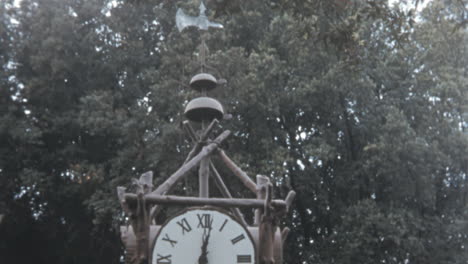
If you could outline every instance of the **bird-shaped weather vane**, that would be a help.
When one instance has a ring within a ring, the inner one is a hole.
[[[214,28],[223,28],[222,24],[209,21],[208,18],[205,13],[206,12],[206,8],[202,0],[199,7],[199,13],[198,17],[194,17],[186,15],[183,10],[179,8],[176,14],[176,24],[178,28],[179,31],[182,32],[184,28],[189,27],[196,27],[200,29],[201,30],[209,30],[207,29],[211,27]]]
[[[224,28],[222,24],[214,22],[209,21],[206,15],[206,8],[202,0],[199,7],[199,15],[196,17],[190,16],[185,14],[183,10],[179,8],[176,14],[176,24],[179,32],[182,32],[185,28],[190,27],[195,27],[202,31],[206,31],[210,28],[216,28],[220,29]],[[201,71],[204,72],[206,65],[206,58],[208,50],[205,39],[205,36],[202,32],[201,36],[200,57]]]

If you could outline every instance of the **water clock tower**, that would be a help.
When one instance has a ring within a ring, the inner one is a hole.
[[[126,249],[126,263],[145,264],[282,264],[282,248],[290,229],[278,227],[279,219],[284,216],[290,207],[295,195],[295,191],[290,191],[285,200],[273,200],[272,184],[267,176],[257,175],[255,182],[241,168],[237,166],[221,148],[222,143],[231,133],[227,130],[213,138],[212,131],[224,117],[224,108],[220,102],[208,96],[210,91],[217,88],[218,82],[214,76],[205,72],[206,45],[204,36],[202,32],[200,50],[201,72],[192,77],[190,87],[200,93],[199,97],[193,99],[187,104],[184,113],[187,120],[183,122],[185,131],[193,143],[193,147],[181,167],[166,179],[164,183],[153,189],[153,172],[144,173],[138,180],[133,180],[136,187],[136,193],[128,193],[124,187],[118,187],[118,197],[123,209],[130,219],[130,226],[121,226],[121,236]],[[244,186],[254,194],[256,199],[234,198],[224,182],[223,177],[209,158],[216,154],[220,159],[240,180]],[[188,16],[179,8],[176,17],[176,23],[180,33],[187,27],[197,27],[201,32],[210,28],[223,28],[221,24],[209,21],[205,13],[206,7],[201,3],[199,17]],[[177,196],[170,195],[171,190],[194,169],[198,169],[199,193],[198,197]],[[156,224],[155,219],[163,206],[182,206],[186,208],[169,218],[161,225]],[[210,178],[224,197],[216,198],[210,196],[209,183]],[[254,219],[246,219],[241,210],[255,210]],[[195,132],[192,123],[200,123],[201,131]]]

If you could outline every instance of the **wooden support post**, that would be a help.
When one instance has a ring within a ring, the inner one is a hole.
[[[225,131],[219,136],[211,143],[206,146],[201,150],[199,154],[198,154],[187,163],[180,168],[173,174],[162,184],[154,191],[151,193],[158,195],[164,194],[171,190],[178,181],[186,175],[186,173],[192,169],[200,163],[202,159],[206,157],[212,153],[218,146],[224,140],[230,135],[230,131]]]
[[[122,208],[127,215],[130,215],[131,213],[131,211],[127,204],[125,200],[125,194],[126,188],[124,187],[119,186],[118,188],[117,186],[117,193],[119,201],[119,202]]]
[[[269,182],[269,181],[268,177],[261,175],[257,175],[256,179],[257,183],[257,199],[265,199],[266,197],[266,188],[262,188],[265,187]],[[259,225],[261,221],[261,217],[263,213],[263,210],[259,209],[257,209],[256,208],[255,213],[254,225],[258,226]]]
[[[242,182],[246,187],[254,193],[257,193],[257,186],[244,171],[237,166],[222,150],[219,150],[218,153],[220,155],[221,159],[226,165]]]
[[[212,162],[210,162],[210,167],[213,174],[212,174],[216,184],[218,188],[221,192],[224,197],[232,199],[233,198],[229,190],[222,179],[221,175],[219,173]],[[242,213],[239,208],[233,208],[232,211],[233,213],[239,221],[241,221],[244,226],[248,226],[247,223],[244,218]]]
[[[132,264],[147,264],[149,260],[149,253],[148,249],[149,241],[150,219],[149,211],[150,207],[149,203],[146,203],[145,195],[152,191],[152,186],[153,174],[150,170],[149,172],[142,174],[139,179],[133,179],[133,183],[136,185],[137,189],[135,196],[136,206],[130,207],[126,200],[125,187],[118,187],[117,192],[120,202],[123,208],[129,216],[131,224],[135,233],[136,241],[135,255],[132,258]]]
[[[137,193],[137,207],[134,215],[131,216],[132,225],[134,229],[136,238],[136,244],[137,246],[136,251],[135,262],[133,263],[140,264],[147,264],[149,260],[149,250],[148,252],[149,239],[150,221],[148,213],[149,209],[143,197],[143,193]]]
[[[209,166],[210,162],[210,157],[206,157],[201,160],[199,170],[199,197],[204,198],[208,198],[209,196],[209,180],[210,170]]]
[[[163,195],[159,195],[152,193],[144,196],[144,199],[147,204],[160,204],[175,205],[198,206],[205,206],[203,205],[218,206],[228,208],[238,207],[241,208],[264,208],[265,204],[265,200],[256,199],[216,198],[183,197],[179,196]],[[286,207],[286,203],[282,200],[271,200],[271,206],[275,208],[275,210],[284,210]],[[135,204],[137,201],[137,194],[127,193],[124,196],[126,203],[131,204]]]
[[[265,185],[261,186],[262,189],[266,189],[266,198],[264,202],[264,208],[262,217],[259,228],[259,241],[260,249],[259,247],[260,264],[275,264],[274,251],[274,245],[275,233],[277,228],[276,223],[274,216],[274,212],[275,210],[272,205],[272,186],[269,182]]]

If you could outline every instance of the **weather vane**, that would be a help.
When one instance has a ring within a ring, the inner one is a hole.
[[[185,14],[183,10],[179,8],[176,14],[176,24],[179,32],[182,32],[185,28],[190,27],[197,27],[199,30],[206,31],[210,28],[217,28],[221,29],[224,28],[222,24],[214,22],[209,21],[206,15],[206,8],[202,0],[199,7],[199,15],[196,17],[189,16]],[[206,45],[206,38],[205,34],[201,34],[200,57],[201,71],[204,72],[206,65],[206,59],[208,51],[208,47]]]
[[[176,14],[176,24],[178,28],[179,32],[182,32],[184,28],[189,27],[196,27],[200,29],[201,30],[208,30],[209,27],[216,28],[223,28],[222,24],[209,21],[208,18],[205,13],[206,12],[206,8],[202,0],[199,7],[199,13],[198,17],[194,17],[186,15],[183,10],[179,8]]]

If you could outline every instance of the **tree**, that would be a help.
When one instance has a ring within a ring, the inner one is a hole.
[[[279,1],[207,1],[209,18],[225,24],[225,30],[208,32],[206,41],[209,48],[208,71],[229,83],[210,95],[220,100],[233,118],[222,122],[223,128],[235,132],[224,147],[249,175],[266,174],[273,179],[277,196],[284,197],[290,188],[299,192],[290,219],[282,223],[292,228],[286,252],[286,263],[464,263],[467,258],[467,198],[466,75],[466,30],[461,26],[464,14],[457,2],[433,1],[421,15],[390,7],[383,1]],[[174,16],[178,6],[194,16],[198,13],[198,1],[135,1],[23,0],[18,8],[9,0],[0,5],[0,61],[3,69],[0,75],[0,185],[1,209],[7,215],[0,227],[5,238],[0,244],[0,261],[78,263],[118,262],[123,254],[118,235],[118,226],[126,221],[117,202],[115,186],[129,185],[131,179],[148,170],[154,171],[156,186],[180,166],[189,150],[189,143],[181,129],[183,105],[198,94],[185,88],[191,77],[200,70],[198,59],[199,32],[189,29],[181,33],[176,30]],[[234,196],[245,195],[235,180],[227,177]],[[189,194],[196,194],[193,178],[181,183]],[[22,253],[24,248],[34,248],[30,255]]]

